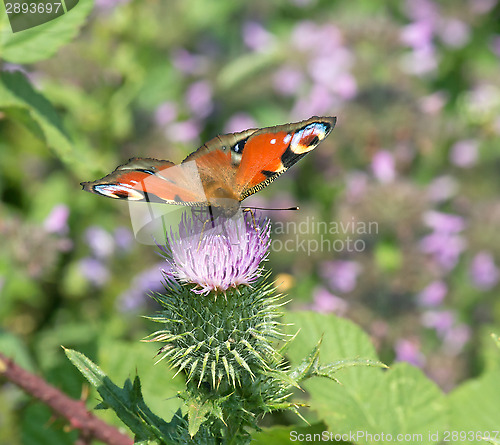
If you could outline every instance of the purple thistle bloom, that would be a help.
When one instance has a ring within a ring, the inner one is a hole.
[[[200,287],[193,291],[199,294],[207,294],[212,291],[225,291],[230,288],[242,285],[250,285],[260,274],[259,264],[266,258],[270,244],[270,224],[268,219],[256,219],[246,212],[242,217],[230,219],[219,217],[212,222],[206,214],[188,216],[184,212],[179,227],[179,233],[175,235],[172,229],[167,235],[168,246],[160,248],[164,253],[171,268],[171,275],[177,281],[187,283],[194,283]]]
[[[447,310],[430,310],[425,312],[422,316],[422,323],[424,327],[435,329],[437,333],[441,336],[445,336],[448,332],[455,324],[456,319],[453,311]]]
[[[44,227],[47,232],[56,234],[63,235],[68,233],[68,227],[67,222],[69,215],[69,208],[63,204],[59,204],[54,206],[50,213],[47,217],[44,222]]]
[[[323,313],[334,313],[341,316],[347,312],[348,307],[348,303],[343,299],[330,293],[325,287],[319,287],[314,290],[313,296],[314,300],[311,309],[318,312]]]
[[[128,228],[124,227],[117,227],[114,232],[114,241],[118,249],[122,251],[127,251],[131,249],[133,243],[134,237],[132,232]]]
[[[449,234],[461,232],[466,226],[464,218],[458,215],[451,214],[435,211],[429,211],[424,214],[424,221],[427,226],[433,229],[437,232]]]
[[[110,277],[109,271],[105,265],[100,260],[95,258],[87,257],[80,260],[79,265],[80,270],[83,276],[92,284],[97,287],[101,287],[105,285],[108,281]]]
[[[257,128],[258,126],[255,120],[249,114],[241,112],[242,113],[237,113],[230,117],[226,124],[224,128],[224,133],[229,133],[240,132],[252,128]]]
[[[155,111],[154,120],[157,125],[163,126],[172,122],[176,120],[177,116],[178,116],[177,107],[175,103],[171,101],[166,101],[159,105]]]
[[[165,135],[169,140],[173,142],[186,143],[191,143],[198,140],[200,132],[200,125],[198,121],[194,119],[188,119],[188,120],[170,123],[167,127],[165,131]]]
[[[210,114],[214,107],[212,96],[212,87],[208,81],[202,80],[203,81],[198,81],[190,85],[186,93],[186,102],[191,112],[199,118],[204,118]]]
[[[445,334],[443,340],[443,345],[447,353],[450,354],[455,355],[461,352],[466,343],[470,340],[471,334],[471,328],[467,325],[462,323],[455,326],[449,329]]]
[[[274,89],[279,93],[286,96],[294,96],[298,94],[303,86],[305,80],[303,72],[298,69],[291,66],[285,65],[277,70],[273,77]]]
[[[101,227],[94,226],[88,228],[85,233],[85,238],[94,256],[98,258],[107,258],[114,252],[115,244],[113,237],[111,234]]]
[[[434,257],[435,261],[447,271],[449,271],[453,269],[457,263],[460,255],[466,249],[466,242],[463,237],[453,234],[437,231],[424,237],[420,242],[420,247],[423,252],[430,254]]]
[[[401,339],[397,341],[394,348],[396,356],[394,361],[402,361],[407,362],[413,365],[418,367],[422,367],[425,363],[425,358],[420,351],[420,346],[417,341],[413,341],[406,339]]]
[[[243,39],[247,47],[254,51],[259,51],[266,50],[270,47],[274,40],[274,36],[261,25],[259,22],[250,21],[245,23],[243,27]]]
[[[462,168],[469,168],[475,165],[477,161],[478,157],[478,148],[479,144],[477,140],[469,139],[467,140],[462,140],[455,143],[451,149],[450,154],[450,161],[455,165]]]
[[[451,176],[445,175],[437,178],[432,181],[429,185],[427,191],[428,198],[433,202],[438,202],[445,201],[457,194],[458,188],[458,182]]]
[[[446,285],[443,281],[434,281],[422,290],[417,296],[418,302],[421,306],[432,307],[440,305],[446,296],[448,289]]]
[[[385,150],[381,150],[376,153],[373,157],[371,165],[372,170],[375,177],[382,183],[388,183],[393,182],[396,176],[395,162],[393,154],[389,151]]]
[[[147,294],[153,292],[161,292],[164,288],[162,281],[163,278],[168,277],[168,273],[162,269],[163,263],[161,263],[136,275],[133,279],[130,288],[121,295],[118,299],[120,303],[120,308],[124,311],[131,311],[136,309],[145,303]]]
[[[353,291],[356,286],[357,278],[361,271],[361,267],[356,261],[347,261],[337,260],[327,262],[322,265],[321,273],[323,277],[329,284],[333,291],[338,292],[347,293]]]
[[[473,259],[469,270],[472,282],[477,289],[488,290],[495,286],[498,282],[500,277],[500,272],[498,268],[495,264],[493,256],[488,252],[483,251],[477,254]]]

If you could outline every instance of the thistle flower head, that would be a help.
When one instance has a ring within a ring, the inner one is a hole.
[[[266,258],[270,242],[270,224],[268,220],[255,218],[252,213],[244,213],[240,218],[230,218],[220,217],[212,219],[204,213],[189,216],[184,212],[177,234],[171,229],[167,235],[168,245],[164,247],[160,247],[170,264],[172,277],[179,282],[196,284],[197,286],[193,291],[199,294],[207,294],[212,291],[225,291],[233,287],[252,284],[260,274],[259,264]]]

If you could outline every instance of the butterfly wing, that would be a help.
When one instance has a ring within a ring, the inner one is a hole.
[[[261,129],[251,134],[244,145],[240,145],[241,158],[235,177],[235,182],[240,201],[267,186],[318,145],[324,139],[329,135],[336,122],[336,117],[313,117],[305,121]]]
[[[336,117],[313,117],[305,121],[261,129],[250,129],[242,132],[218,136],[209,141],[190,155],[179,166],[167,161],[145,158],[133,158],[126,164],[120,166],[110,174],[97,181],[82,183],[83,189],[94,193],[113,198],[140,201],[162,202],[172,204],[193,206],[210,205],[231,209],[232,213],[243,199],[268,185],[319,144],[332,130],[336,121]]]
[[[136,201],[161,202],[170,204],[194,206],[199,205],[206,205],[207,201],[201,180],[195,165],[189,164],[177,165],[169,161],[160,160],[149,158],[132,158],[125,164],[118,167],[110,174],[97,181],[81,183],[84,190],[112,198]]]

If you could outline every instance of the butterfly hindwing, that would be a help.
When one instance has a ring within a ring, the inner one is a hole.
[[[83,189],[90,192],[117,199],[124,199],[136,201],[161,202],[180,205],[200,205],[207,204],[202,185],[196,170],[191,165],[177,165],[171,162],[149,158],[131,158],[129,162],[118,167],[110,174],[97,181],[82,183]]]

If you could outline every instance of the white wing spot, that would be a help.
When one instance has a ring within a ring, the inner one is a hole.
[[[292,138],[293,137],[289,134],[287,134],[284,138],[284,140],[283,140],[285,144],[288,144]]]
[[[276,143],[276,139],[275,138],[271,140],[270,139],[270,144],[275,144]]]

